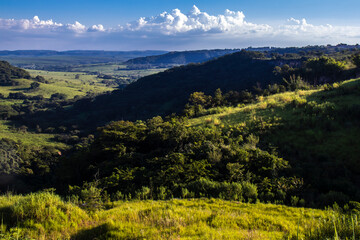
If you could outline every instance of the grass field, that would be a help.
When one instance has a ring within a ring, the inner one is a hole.
[[[62,93],[67,94],[68,98],[72,98],[77,95],[83,96],[89,93],[100,94],[105,92],[114,90],[114,88],[105,86],[107,85],[101,83],[102,79],[97,78],[97,75],[90,75],[79,72],[56,72],[33,70],[28,70],[33,77],[39,75],[43,77],[51,83],[49,84],[41,84],[40,90],[33,94],[45,94],[44,98],[54,93]],[[77,74],[79,78],[76,79]]]
[[[138,78],[153,74],[166,70],[168,68],[154,68],[146,69],[132,70],[128,70],[126,69],[126,65],[120,64],[116,64],[110,63],[112,64],[98,64],[86,65],[72,68],[76,71],[87,72],[97,72],[103,74],[118,76],[126,78],[132,77],[134,78]]]
[[[42,95],[45,98],[50,98],[52,94],[58,93],[65,94],[68,100],[74,98],[75,96],[82,97],[88,94],[95,94],[95,95],[114,90],[112,87],[108,87],[104,84],[100,83],[101,80],[95,75],[91,75],[75,72],[67,73],[69,72],[56,72],[33,70],[28,70],[33,78],[39,75],[44,77],[49,83],[40,83],[39,88],[33,91],[30,90],[30,84],[34,82],[34,80],[24,79],[15,80],[20,84],[16,86],[0,86],[0,93],[6,97],[11,93],[23,93],[28,96]],[[26,132],[19,131],[15,122],[0,120],[0,138],[8,138],[16,141],[20,141],[26,145],[47,146],[53,146],[59,148],[66,148],[65,144],[54,141],[54,135],[50,134]],[[0,106],[21,106],[25,100],[11,99],[1,99]],[[79,78],[75,78],[77,74]]]
[[[84,96],[87,94],[98,94],[114,90],[114,88],[108,87],[104,84],[100,83],[102,79],[98,79],[96,75],[89,75],[82,73],[53,72],[34,70],[28,70],[33,77],[35,77],[38,75],[42,76],[49,82],[48,84],[40,83],[40,87],[35,91],[29,91],[30,84],[34,82],[33,80],[23,79],[15,80],[20,84],[16,86],[0,86],[0,93],[7,97],[10,92],[22,92],[26,95],[33,96],[37,95],[41,95],[46,98],[50,98],[51,95],[55,93],[61,93],[66,95],[70,99],[76,96]],[[79,79],[74,79],[77,74],[79,75]]]
[[[11,121],[4,120],[0,120],[0,139],[5,138],[10,139],[16,141],[20,141],[24,144],[30,146],[40,147],[47,146],[51,146],[60,149],[65,149],[69,147],[66,144],[58,142],[54,140],[55,135],[53,134],[42,133],[24,132],[20,130],[15,126],[13,125]]]
[[[3,216],[0,235],[4,239],[84,239],[88,240],[95,239],[326,239],[320,236],[333,237],[342,233],[343,227],[340,222],[335,222],[337,229],[328,229],[326,234],[318,232],[325,227],[324,222],[334,226],[332,219],[337,219],[343,216],[331,210],[322,210],[288,207],[280,205],[264,204],[260,203],[252,204],[226,201],[218,199],[176,199],[164,201],[155,201],[151,200],[123,202],[123,201],[108,203],[108,209],[94,212],[86,212],[70,202],[65,202],[57,196],[50,193],[37,193],[25,196],[19,196],[7,195],[0,197],[0,209]],[[357,222],[353,229],[358,233],[359,227]]]

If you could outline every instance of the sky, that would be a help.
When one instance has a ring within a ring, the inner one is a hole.
[[[90,50],[185,50],[217,48],[236,48],[270,46],[276,47],[337,44],[342,43],[355,44],[360,42],[360,16],[358,12],[360,5],[360,0],[328,0],[324,1],[314,0],[275,0],[271,1],[267,0],[156,0],[104,0],[100,1],[90,0],[45,0],[0,0],[0,50],[32,49],[71,50],[77,49]]]

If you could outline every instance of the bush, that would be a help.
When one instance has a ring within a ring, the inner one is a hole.
[[[195,193],[195,197],[205,197],[212,198],[210,197],[216,198],[220,198],[228,200],[235,200],[242,201],[243,199],[243,185],[240,183],[232,182],[234,183],[222,182],[217,182],[202,178],[200,180],[189,183],[187,187],[190,191]]]
[[[256,185],[253,184],[249,182],[244,182],[242,183],[243,195],[244,197],[247,202],[255,202],[257,199],[258,194]]]

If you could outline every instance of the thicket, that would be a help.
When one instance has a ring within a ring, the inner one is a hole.
[[[62,184],[56,188],[66,191],[65,185],[75,185],[80,186],[71,188],[73,194],[82,196],[81,190],[96,187],[105,198],[118,199],[168,199],[174,197],[190,198],[195,197],[210,197],[253,202],[258,199],[267,202],[291,203],[291,196],[296,196],[302,186],[301,179],[286,176],[285,172],[289,166],[287,161],[277,156],[275,152],[271,153],[261,150],[256,146],[258,139],[241,126],[230,126],[224,129],[216,128],[190,128],[185,126],[183,120],[178,118],[172,118],[165,121],[159,116],[146,121],[129,122],[125,121],[114,122],[100,129],[99,136],[90,146],[61,161],[62,165],[59,169],[58,180]]]

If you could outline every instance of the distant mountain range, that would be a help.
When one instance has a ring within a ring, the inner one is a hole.
[[[76,50],[64,51],[42,50],[19,50],[11,51],[5,50],[0,52],[0,56],[39,56],[37,57],[44,56],[89,56],[94,57],[92,56],[101,57],[122,57],[126,56],[127,58],[132,57],[134,58],[137,57],[156,55],[167,53],[167,51],[155,51],[150,50],[144,51],[114,51],[92,50]]]
[[[84,50],[62,51],[40,50],[18,50],[16,51],[0,51],[0,60],[5,60],[15,66],[23,68],[56,71],[70,71],[75,66],[81,65],[96,64],[121,63],[130,59],[140,57],[157,55],[166,53],[166,51],[106,51]]]

